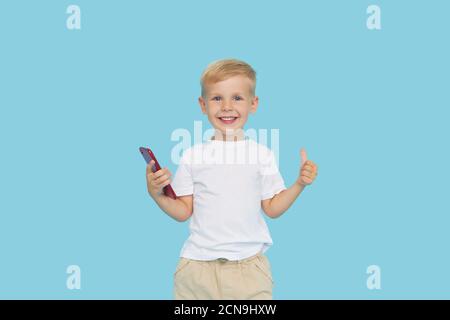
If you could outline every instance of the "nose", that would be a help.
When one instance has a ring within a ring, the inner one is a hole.
[[[224,101],[224,103],[222,105],[221,110],[223,111],[232,110],[232,106],[230,101]]]

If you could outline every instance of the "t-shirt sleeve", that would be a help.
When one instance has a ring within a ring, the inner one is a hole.
[[[172,188],[177,196],[182,196],[189,195],[193,194],[194,188],[190,161],[188,161],[188,154],[185,152],[181,158],[180,162],[175,175],[171,183]]]
[[[263,160],[260,164],[261,184],[261,200],[269,199],[284,190],[287,189],[284,182],[283,178],[280,173],[277,165],[275,156],[273,152],[269,150]]]

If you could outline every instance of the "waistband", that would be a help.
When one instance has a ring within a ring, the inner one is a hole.
[[[248,262],[253,260],[264,254],[262,252],[258,252],[258,253],[249,257],[243,259],[237,260],[230,260],[226,258],[220,258],[212,260],[204,260],[186,259],[197,263],[213,264],[211,263],[230,264],[239,264]],[[182,258],[185,259],[187,258]]]
[[[257,257],[262,255],[262,253],[260,252],[256,254],[247,258],[246,258],[239,260],[229,260],[225,258],[220,258],[212,261],[217,261],[221,263],[234,264],[243,263],[251,261],[257,258]]]

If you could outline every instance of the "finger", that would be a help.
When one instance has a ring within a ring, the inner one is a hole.
[[[156,183],[160,184],[162,182],[170,178],[169,177],[167,174],[165,174],[161,176],[156,179],[155,178]]]
[[[306,160],[305,163],[305,165],[308,165],[315,166],[315,163],[314,162],[310,160]]]
[[[170,180],[168,177],[167,179],[157,180],[155,180],[151,181],[151,185],[155,187],[156,188],[161,188],[163,184],[167,181],[169,181],[170,184]]]
[[[306,164],[302,167],[302,171],[304,169],[308,169],[308,170],[313,172],[317,171],[318,168],[316,164],[315,164],[309,160],[304,163]]]
[[[309,184],[313,183],[312,182],[312,179],[306,178],[304,178],[302,179],[304,183]]]
[[[154,175],[151,171],[150,173],[147,173],[146,177],[147,175],[147,180],[149,181],[153,181],[154,179]]]
[[[158,187],[164,187],[170,184],[170,179],[165,179],[167,180],[164,180],[158,183]]]
[[[148,167],[149,171],[153,173],[154,173],[158,171],[156,168],[155,162],[152,159],[150,163],[149,161]]]
[[[161,186],[164,187],[170,184],[170,179],[169,179],[163,183],[162,184]]]
[[[314,169],[311,167],[303,167],[301,170],[302,172],[305,171],[312,173],[314,172]]]
[[[166,168],[164,168],[160,170],[164,173],[162,174],[164,174],[170,177],[171,176],[171,172]]]
[[[166,173],[170,171],[167,169],[169,168],[165,167],[160,169],[156,172],[162,172]]]
[[[307,154],[305,149],[303,148],[302,148],[300,153],[301,155],[301,165],[303,166],[307,160]]]
[[[154,174],[156,179],[157,178],[158,178],[165,174],[167,174],[167,169],[163,168],[165,169],[161,169],[157,171]]]
[[[317,175],[317,173],[308,171],[302,171],[301,175],[302,177],[304,176],[310,178],[314,179],[313,178]]]
[[[154,163],[154,162],[152,159],[147,165],[146,169],[147,173],[154,172],[152,171],[152,167]]]
[[[170,172],[167,172],[165,173],[155,179],[158,181],[160,181],[170,178],[171,176]]]

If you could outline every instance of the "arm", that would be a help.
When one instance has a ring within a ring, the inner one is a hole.
[[[304,189],[305,186],[297,183],[294,183],[291,187],[282,191],[274,196],[273,198],[264,200],[261,201],[263,210],[269,218],[277,218],[283,214],[293,203],[301,193]]]
[[[155,197],[152,197],[161,209],[174,219],[179,222],[183,222],[189,219],[192,214],[193,210],[193,195],[183,196],[179,197],[175,200],[162,194]]]
[[[270,199],[262,200],[261,205],[264,212],[271,218],[277,218],[283,214],[293,203],[302,192],[306,186],[312,184],[318,174],[318,169],[317,165],[313,162],[307,159],[306,151],[302,150],[301,153],[301,159],[302,157],[301,165],[300,174],[296,182],[289,188],[282,191]]]
[[[154,163],[153,159],[147,166],[146,171],[148,193],[152,197],[159,207],[171,217],[177,221],[182,222],[186,221],[193,214],[193,195],[182,196],[175,199],[168,197],[163,194],[163,188],[169,184],[171,175],[170,171],[166,168],[161,169],[154,173],[152,172],[151,168]]]

